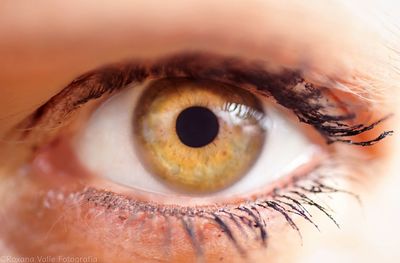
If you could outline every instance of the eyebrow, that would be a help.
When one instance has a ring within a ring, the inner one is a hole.
[[[19,128],[23,130],[22,138],[28,137],[37,125],[60,124],[72,113],[88,102],[98,99],[106,95],[110,95],[134,84],[138,84],[148,79],[171,78],[188,78],[194,80],[206,79],[223,82],[233,86],[249,89],[267,97],[271,97],[279,104],[290,110],[298,117],[299,121],[311,125],[326,139],[327,143],[340,142],[357,145],[366,146],[372,145],[394,132],[392,131],[384,131],[377,137],[366,141],[356,142],[348,138],[359,135],[372,129],[386,119],[385,117],[370,124],[350,124],[346,122],[356,120],[357,114],[349,109],[352,105],[350,103],[339,100],[328,87],[318,86],[306,81],[302,75],[301,69],[276,68],[267,70],[265,65],[259,61],[246,61],[236,57],[228,57],[207,53],[194,52],[176,54],[153,61],[131,61],[105,66],[82,75],[74,80],[60,92],[40,107],[30,116],[20,124]],[[328,109],[335,109],[333,113]]]

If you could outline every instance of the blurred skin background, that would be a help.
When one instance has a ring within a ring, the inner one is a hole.
[[[400,5],[395,1],[318,1],[287,1],[110,1],[106,3],[69,1],[0,1],[0,136],[4,138],[14,127],[78,76],[101,66],[134,58],[155,58],[182,51],[198,50],[253,59],[263,59],[289,66],[300,64],[306,56],[315,70],[330,75],[343,75],[355,71],[364,77],[367,83],[374,83],[368,90],[382,111],[396,113],[385,126],[396,131],[376,152],[379,157],[379,172],[364,183],[364,189],[358,189],[363,202],[362,208],[344,201],[335,201],[342,211],[337,216],[341,229],[327,222],[320,222],[321,233],[305,225],[302,245],[294,234],[282,234],[267,254],[257,253],[252,260],[263,262],[397,262],[400,258],[398,247],[400,243],[400,220],[398,187],[400,186],[399,167],[400,142],[398,138],[400,104]],[[19,154],[7,139],[3,139],[0,154],[3,159],[0,177],[13,178],[6,166]],[[0,255],[24,255],[24,249],[9,240],[3,228],[0,238]],[[0,186],[0,203],[9,202],[10,196],[19,191],[29,191],[29,187],[10,189],[8,182]],[[0,222],[5,223],[15,220],[13,210],[23,209],[23,204],[16,202],[1,211]],[[21,236],[30,235],[25,226],[21,231]],[[76,255],[71,249],[68,255]],[[93,239],[93,247],[98,246]]]

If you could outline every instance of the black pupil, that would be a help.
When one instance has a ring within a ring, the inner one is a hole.
[[[217,117],[212,111],[207,108],[198,106],[195,106],[184,109],[179,115],[176,122],[176,132],[178,136],[182,143],[190,147],[197,147],[195,148],[206,146],[214,140],[218,134],[219,130],[219,125]]]

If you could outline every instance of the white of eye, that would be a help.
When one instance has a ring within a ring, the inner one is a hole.
[[[148,85],[148,82],[125,90],[113,96],[105,102],[94,112],[77,138],[74,147],[78,157],[84,166],[97,175],[104,177],[112,182],[132,188],[154,193],[166,195],[177,195],[176,190],[172,189],[150,174],[142,164],[136,153],[132,129],[134,110],[142,93]],[[239,180],[231,186],[216,193],[208,194],[207,197],[214,196],[228,196],[245,194],[256,191],[265,186],[280,179],[301,165],[308,163],[314,154],[317,148],[298,128],[275,109],[264,104],[265,111],[269,117],[267,136],[264,146],[257,160],[251,169]]]

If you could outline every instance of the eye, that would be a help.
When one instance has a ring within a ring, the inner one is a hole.
[[[249,250],[264,248],[283,237],[280,232],[284,224],[301,233],[295,217],[318,228],[313,212],[319,212],[338,225],[331,213],[320,198],[335,193],[352,194],[343,187],[349,183],[348,174],[353,174],[361,152],[355,148],[373,145],[393,132],[375,133],[375,127],[387,118],[381,118],[374,122],[359,112],[371,106],[352,94],[310,82],[301,70],[267,66],[263,63],[212,54],[193,53],[175,55],[153,61],[134,61],[103,67],[78,77],[21,124],[21,140],[33,146],[33,157],[26,169],[30,175],[23,177],[34,191],[25,191],[19,202],[27,206],[17,226],[30,224],[29,217],[35,215],[35,225],[28,229],[43,240],[54,240],[68,256],[71,244],[79,244],[84,254],[103,256],[106,250],[108,259],[124,258],[120,261],[164,259],[171,262],[199,261],[214,262],[222,257],[230,261],[245,259]],[[22,244],[47,255],[53,250],[43,243]],[[357,146],[342,150],[349,145]]]
[[[177,192],[184,192],[188,194],[204,194],[217,193],[229,195],[246,193],[256,190],[276,180],[297,166],[311,161],[317,148],[300,129],[296,127],[275,107],[267,103],[267,99],[240,88],[214,81],[183,78],[171,78],[157,80],[127,89],[111,98],[95,111],[75,144],[79,158],[92,172],[122,185],[147,191],[165,194]]]

